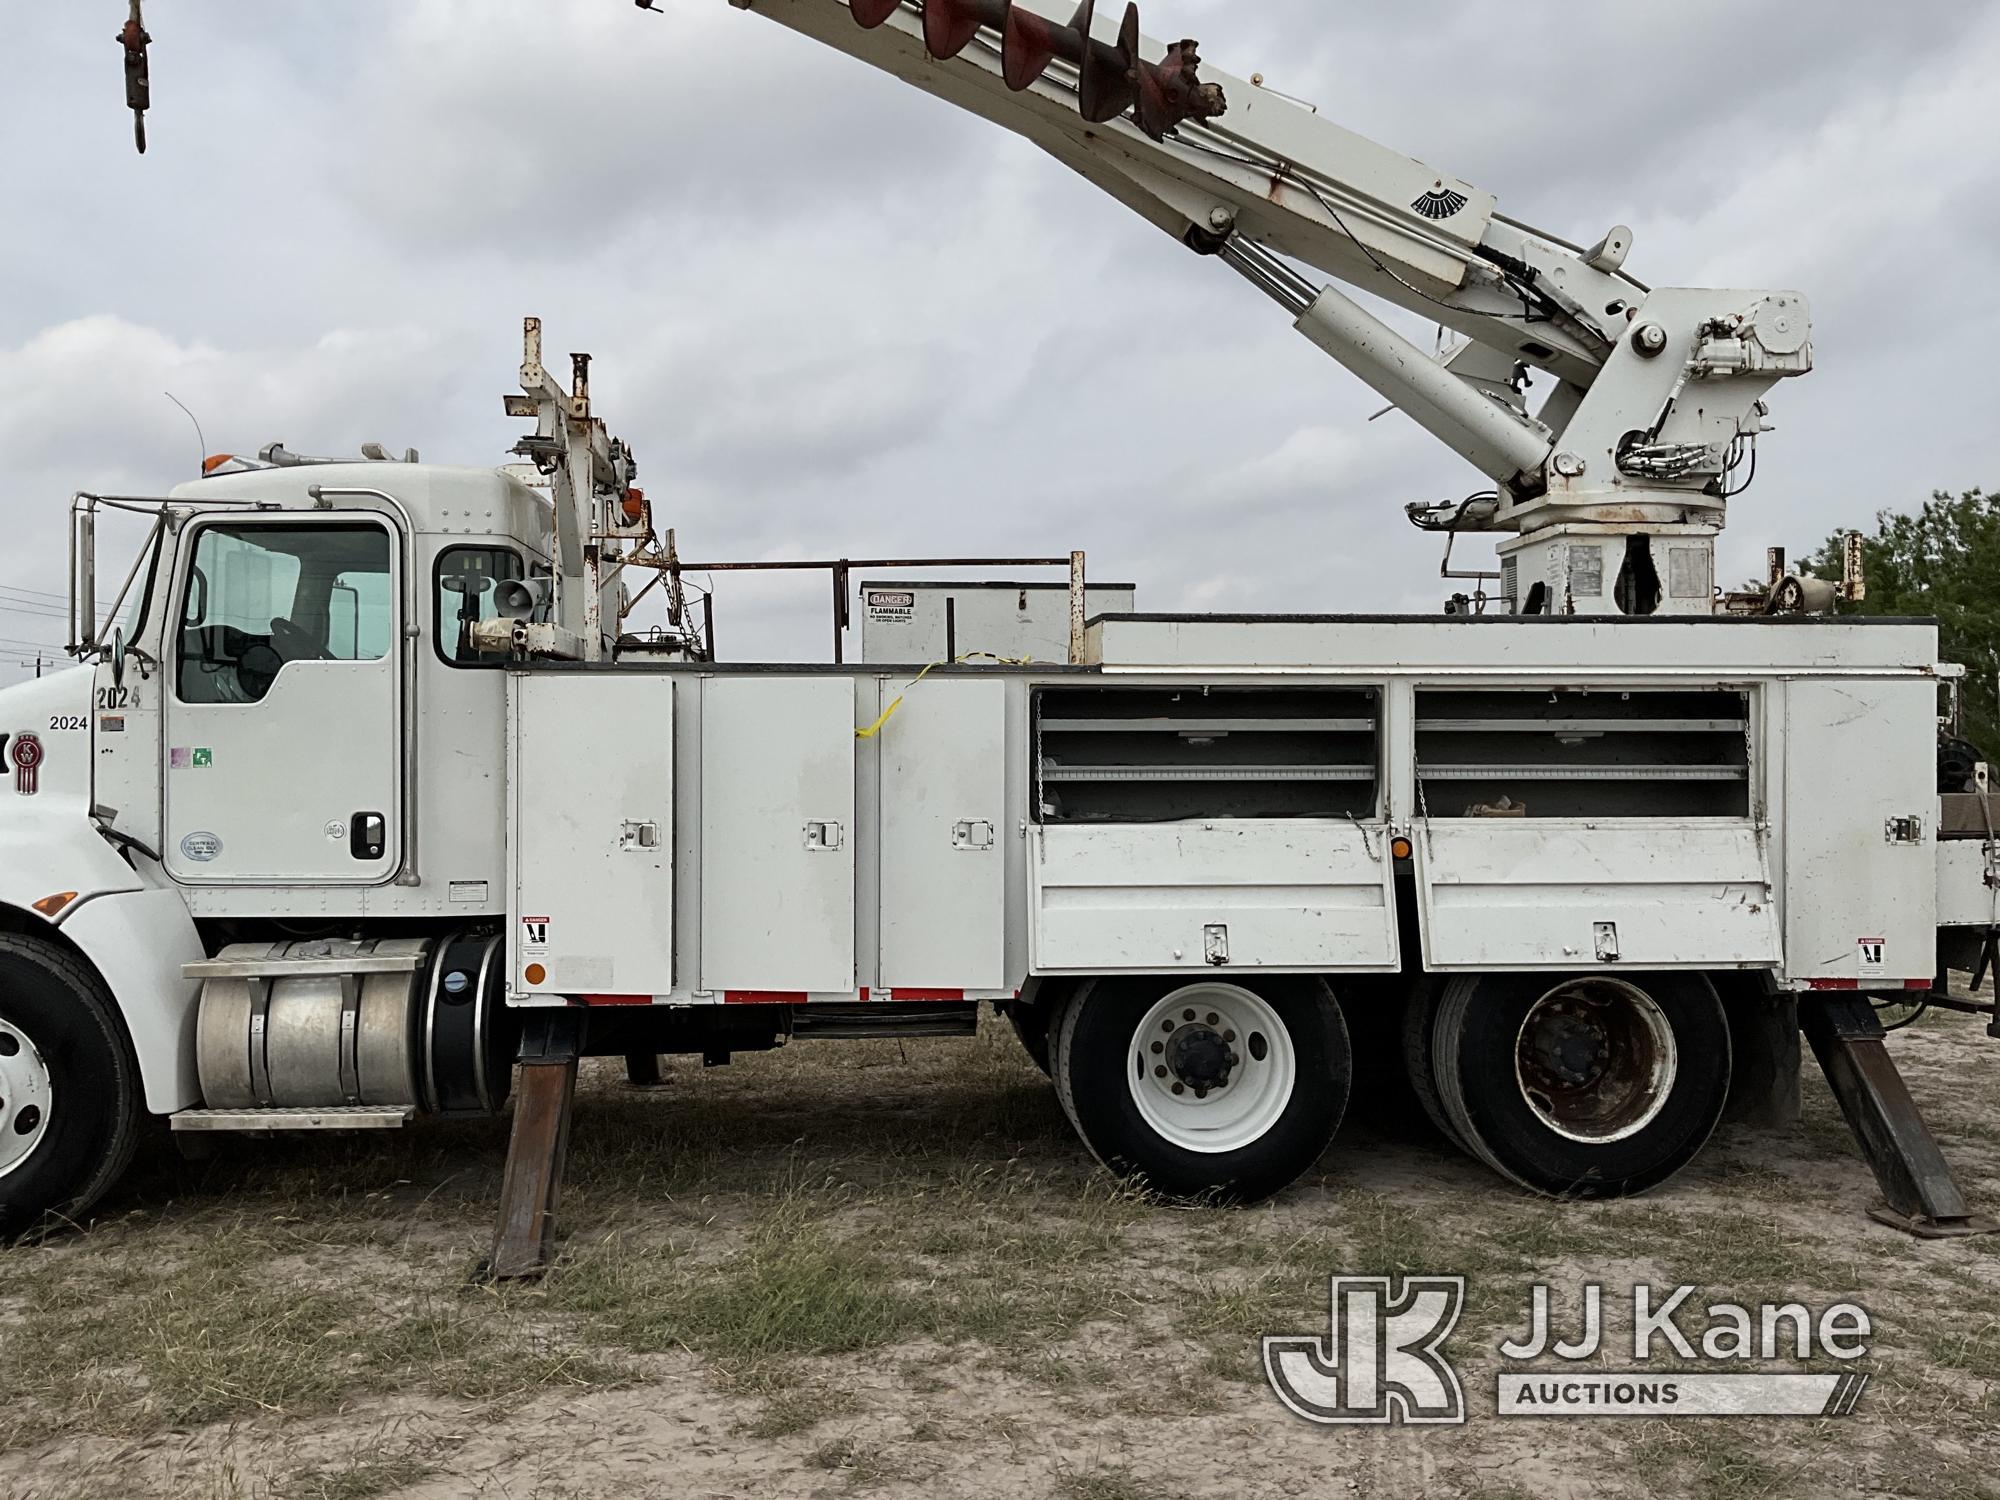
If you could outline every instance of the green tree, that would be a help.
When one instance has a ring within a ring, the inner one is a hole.
[[[1915,515],[1886,510],[1878,513],[1876,533],[1863,538],[1867,591],[1865,603],[1841,606],[1844,613],[1933,617],[1939,623],[1942,659],[1964,665],[1968,674],[1963,686],[1963,733],[1991,754],[2000,752],[2000,495],[1974,489],[1957,496],[1937,491]],[[1831,537],[1808,564],[1819,577],[1837,579],[1843,574],[1844,533]]]

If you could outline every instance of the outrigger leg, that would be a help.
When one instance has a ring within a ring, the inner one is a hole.
[[[663,1087],[666,1081],[661,1068],[659,1055],[648,1052],[626,1054],[625,1061],[628,1085],[634,1088],[647,1089]]]
[[[553,1262],[555,1221],[569,1141],[571,1116],[587,1013],[577,1008],[528,1011],[519,1050],[520,1073],[494,1243],[487,1274],[494,1281],[534,1279],[545,1274]]]
[[[2000,1233],[2000,1223],[1972,1214],[1932,1134],[1884,1044],[1885,1033],[1867,996],[1856,993],[1832,995],[1801,1006],[1801,1024],[1850,1126],[1881,1187],[1885,1201],[1870,1210],[1873,1218],[1926,1240]]]

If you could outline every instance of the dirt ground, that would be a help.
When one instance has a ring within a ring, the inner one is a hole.
[[[2000,1500],[2000,1240],[1919,1244],[1864,1217],[1874,1190],[1817,1075],[1808,1078],[1804,1127],[1779,1135],[1726,1132],[1689,1173],[1648,1198],[1618,1205],[1555,1204],[1523,1196],[1438,1142],[1399,1104],[1384,1060],[1319,1169],[1276,1202],[1249,1211],[1157,1208],[1115,1187],[1077,1145],[1048,1087],[1000,1022],[972,1041],[800,1045],[716,1071],[676,1062],[665,1090],[635,1093],[609,1064],[593,1064],[578,1111],[561,1268],[543,1286],[494,1290],[470,1282],[490,1231],[505,1125],[427,1126],[386,1141],[247,1144],[199,1165],[155,1149],[87,1232],[0,1251],[0,1493],[21,1498],[163,1496],[253,1500],[586,1496],[1278,1496],[1932,1496]],[[1853,1417],[1835,1420],[1517,1420],[1493,1416],[1497,1343],[1524,1327],[1529,1285],[1597,1282],[1613,1306],[1635,1282],[1699,1284],[1709,1300],[1859,1302],[1874,1315],[1873,1382]],[[1467,1274],[1471,1304],[1449,1347],[1472,1401],[1462,1429],[1325,1429],[1287,1415],[1260,1375],[1259,1335],[1325,1330],[1329,1275]],[[2000,1209],[2000,1048],[1971,1020],[1937,1016],[1892,1042],[1968,1193]]]

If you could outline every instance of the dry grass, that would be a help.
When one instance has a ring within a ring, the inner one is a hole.
[[[1866,1179],[1822,1090],[1796,1135],[1725,1138],[1684,1180],[1638,1203],[1556,1205],[1521,1196],[1433,1144],[1378,1097],[1314,1174],[1275,1204],[1251,1211],[1156,1208],[1105,1179],[1073,1139],[1048,1088],[998,1027],[975,1041],[800,1048],[711,1073],[679,1066],[667,1091],[634,1095],[594,1068],[579,1111],[560,1271],[540,1288],[473,1289],[505,1146],[499,1125],[422,1128],[390,1143],[284,1142],[193,1165],[154,1155],[93,1232],[0,1252],[0,1356],[13,1388],[0,1410],[0,1493],[201,1495],[342,1500],[394,1495],[593,1493],[632,1475],[596,1466],[631,1430],[663,1493],[739,1493],[754,1471],[778,1494],[822,1488],[924,1493],[966,1462],[1013,1479],[973,1493],[1100,1497],[1314,1490],[1329,1470],[1356,1474],[1361,1493],[1802,1495],[1923,1491],[1991,1500],[2000,1379],[2000,1245],[1919,1245],[1865,1223]],[[1485,1417],[1460,1434],[1326,1434],[1284,1417],[1261,1384],[1258,1336],[1323,1326],[1328,1275],[1465,1273],[1473,1299],[1455,1346],[1478,1412],[1489,1407],[1494,1345],[1520,1327],[1531,1282],[1684,1282],[1747,1300],[1863,1301],[1878,1317],[1877,1385],[1846,1423],[1498,1424]],[[2000,1202],[1992,1045],[1950,1018],[1896,1043],[1970,1191]]]

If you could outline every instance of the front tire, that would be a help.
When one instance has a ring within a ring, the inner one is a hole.
[[[78,1220],[124,1172],[136,1147],[143,1110],[137,1068],[113,1004],[98,978],[62,948],[40,939],[0,934],[0,1233],[15,1234],[49,1219]]]
[[[1088,1147],[1109,1168],[1169,1197],[1250,1203],[1280,1192],[1310,1168],[1328,1146],[1344,1114],[1352,1087],[1352,1051],[1340,1011],[1327,987],[1317,979],[1259,978],[1253,981],[1102,980],[1070,998],[1051,1026],[1051,1068],[1065,1112]]]
[[[1442,1110],[1462,1144],[1504,1176],[1532,1191],[1553,1197],[1598,1199],[1634,1196],[1665,1182],[1689,1164],[1705,1145],[1724,1112],[1733,1068],[1728,1017],[1711,983],[1696,973],[1555,976],[1487,974],[1454,978],[1438,1003],[1432,1029],[1432,1069]]]

